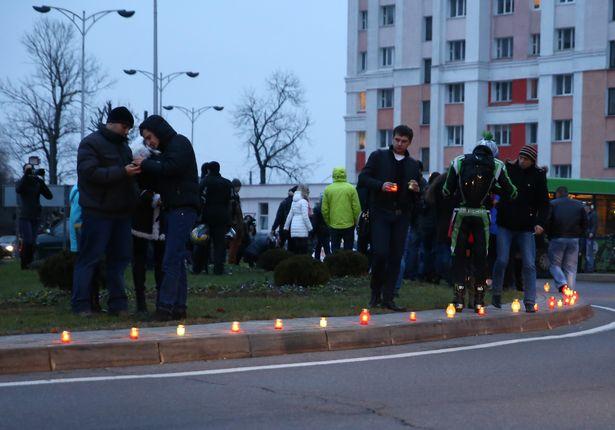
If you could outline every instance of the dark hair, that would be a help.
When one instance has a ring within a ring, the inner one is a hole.
[[[447,176],[446,172],[442,174],[438,174],[433,180],[430,176],[430,184],[426,191],[425,195],[425,199],[429,205],[436,205],[436,202],[442,198],[442,188]],[[431,175],[433,177],[435,173]]]
[[[434,172],[432,173],[431,173],[428,180],[428,184],[432,184],[439,175],[440,177],[440,173],[438,172]]]
[[[239,179],[235,178],[231,181],[232,186],[235,187],[241,187],[242,185],[241,181]]]
[[[405,125],[399,125],[394,128],[393,132],[393,136],[397,135],[402,136],[408,137],[410,141],[413,139],[413,131],[409,126]]]
[[[209,172],[215,173],[219,173],[220,171],[220,165],[217,161],[213,161],[209,163],[208,168]]]
[[[561,195],[565,197],[568,196],[569,193],[567,187],[563,186],[561,186],[556,189],[556,195]]]

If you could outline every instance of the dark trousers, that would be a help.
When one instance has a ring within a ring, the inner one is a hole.
[[[209,273],[209,264],[211,249],[211,239],[208,239],[204,244],[200,245],[193,245],[192,250],[192,274],[200,274],[203,270],[207,273]]]
[[[109,312],[116,312],[128,309],[124,283],[124,272],[130,260],[131,250],[131,218],[110,218],[84,213],[79,246],[79,252],[74,271],[71,305],[74,312],[91,311],[91,294],[90,290],[95,270],[104,254],[106,258],[106,285],[109,293],[108,308]]]
[[[324,249],[325,257],[331,254],[330,240],[330,236],[327,234],[324,234],[316,236],[316,244],[314,250],[314,258],[320,261],[321,253]]]
[[[370,211],[371,233],[372,267],[370,284],[372,292],[372,298],[381,298],[385,303],[393,301],[394,287],[399,274],[401,260],[404,249],[404,242],[409,224],[409,214],[374,208]]]
[[[308,237],[291,237],[288,242],[288,251],[298,255],[303,254],[308,254]]]
[[[141,237],[133,236],[133,247],[132,270],[133,280],[137,305],[137,310],[142,311],[146,310],[145,287],[149,245],[151,244],[153,253],[154,263],[154,272],[157,294],[158,299],[161,284],[163,277],[162,265],[164,254],[165,242],[160,240],[149,240]]]
[[[489,268],[487,259],[488,225],[486,229],[483,219],[479,217],[469,216],[465,216],[461,222],[454,252],[453,263],[454,280],[455,284],[468,286],[466,283],[468,268],[468,261],[466,255],[466,250],[471,249],[471,264],[475,281],[475,285],[485,285],[485,282],[489,275]],[[469,244],[469,237],[471,233],[474,241],[472,245]]]
[[[330,228],[331,246],[332,253],[340,249],[342,238],[344,242],[343,250],[353,250],[354,242],[354,226],[344,229],[340,229]]]
[[[21,269],[27,269],[29,265],[33,260],[34,256],[34,252],[39,223],[38,219],[29,219],[19,218],[19,232],[21,237],[22,243],[20,251],[20,259]]]
[[[180,208],[169,210],[166,215],[165,249],[162,266],[163,270],[163,278],[160,288],[160,292],[157,304],[157,308],[166,311],[171,311],[175,310],[183,311],[186,309],[187,293],[187,279],[185,263],[187,252],[186,245],[188,241],[197,216],[195,210],[191,208]]]
[[[213,248],[213,255],[214,269],[213,273],[219,275],[224,273],[224,265],[226,257],[226,242],[225,235],[228,230],[227,226],[223,224],[224,225],[210,225],[210,241]]]

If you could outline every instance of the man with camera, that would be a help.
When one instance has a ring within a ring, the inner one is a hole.
[[[40,220],[41,210],[40,197],[41,195],[49,200],[54,197],[44,181],[45,170],[41,169],[35,169],[33,164],[28,163],[24,165],[22,178],[16,184],[16,192],[19,196],[19,231],[22,242],[20,257],[21,269],[26,270],[33,259],[35,246]]]

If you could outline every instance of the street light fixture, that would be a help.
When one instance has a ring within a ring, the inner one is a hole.
[[[81,65],[80,69],[81,79],[81,103],[80,124],[81,140],[85,135],[85,38],[88,32],[96,22],[105,16],[114,12],[118,13],[121,17],[128,18],[132,17],[136,12],[132,10],[118,9],[99,11],[87,16],[85,11],[80,15],[68,9],[45,5],[40,6],[32,6],[35,11],[41,13],[47,13],[52,10],[56,10],[70,20],[75,26],[82,36],[81,53]]]
[[[225,108],[223,106],[215,105],[205,106],[195,109],[194,107],[190,108],[191,109],[182,106],[172,105],[163,106],[164,109],[170,111],[174,109],[174,108],[179,110],[186,115],[191,122],[191,142],[194,147],[194,125],[196,121],[203,113],[210,109],[213,109],[217,111],[221,111]]]

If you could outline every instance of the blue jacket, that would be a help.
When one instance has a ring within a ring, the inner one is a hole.
[[[82,217],[82,211],[81,207],[79,203],[79,193],[78,186],[75,184],[72,188],[69,195],[70,209],[69,224],[70,244],[71,252],[78,252],[78,241],[77,228],[81,229]]]

